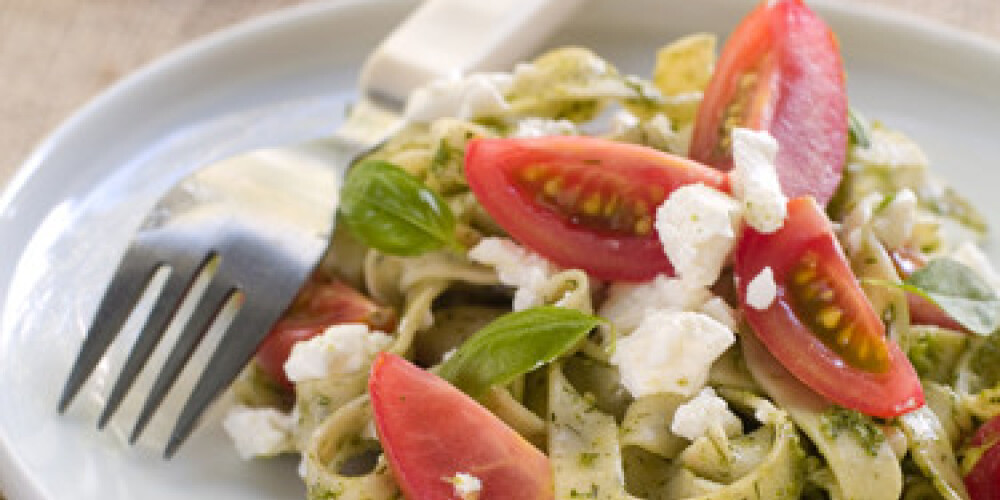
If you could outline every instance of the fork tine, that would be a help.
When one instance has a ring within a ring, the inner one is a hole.
[[[195,280],[195,273],[204,266],[205,260],[200,265],[192,266],[193,259],[188,262],[173,263],[170,274],[157,299],[136,342],[133,347],[114,385],[107,402],[98,421],[98,428],[102,430],[118,408],[161,339]]]
[[[147,250],[137,245],[132,245],[125,252],[102,298],[64,388],[58,404],[58,411],[63,413],[91,374],[113,341],[132,312],[160,265]]]
[[[206,409],[232,382],[256,352],[258,345],[268,333],[272,324],[278,321],[283,309],[272,304],[265,306],[249,303],[244,304],[224,335],[199,379],[175,424],[164,453],[165,458],[170,459],[194,429],[200,417]]]
[[[217,274],[212,280],[183,329],[176,343],[172,348],[165,363],[157,377],[134,427],[129,440],[134,444],[173,385],[195,349],[233,292],[234,288]]]

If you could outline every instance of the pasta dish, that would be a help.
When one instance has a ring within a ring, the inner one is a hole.
[[[979,247],[987,225],[972,205],[934,174],[920,146],[890,124],[867,119],[849,104],[837,42],[827,26],[799,0],[779,0],[760,4],[733,32],[717,58],[715,35],[693,33],[660,49],[649,79],[623,74],[600,56],[580,46],[555,49],[510,71],[434,82],[410,97],[407,127],[353,167],[342,190],[340,219],[328,257],[266,340],[235,388],[239,401],[224,423],[245,459],[298,452],[309,499],[860,499],[1000,499],[1000,278]]]

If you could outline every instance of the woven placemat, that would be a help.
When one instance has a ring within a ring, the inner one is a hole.
[[[245,20],[306,0],[0,0],[0,188],[7,182],[35,144],[77,108],[111,84],[144,64],[193,39]],[[1000,40],[1000,0],[839,0],[864,6],[877,4],[931,19]]]

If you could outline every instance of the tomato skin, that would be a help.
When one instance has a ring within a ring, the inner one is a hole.
[[[983,453],[965,478],[965,484],[972,500],[1000,500],[1000,416],[995,416],[980,427],[969,443],[971,447],[990,446],[987,450]]]
[[[642,235],[583,225],[574,215],[565,213],[541,202],[519,182],[519,176],[528,166],[541,165],[563,177],[577,179],[577,184],[569,183],[563,191],[578,188],[583,192],[580,198],[598,191],[614,193],[625,207],[642,202],[651,225],[655,209],[669,193],[681,186],[699,182],[724,192],[730,191],[726,175],[690,160],[641,146],[588,137],[577,136],[513,139],[474,139],[467,147],[465,171],[470,187],[487,212],[518,242],[564,267],[582,269],[601,279],[639,281],[652,278],[661,273],[673,274],[673,269],[654,230]],[[655,190],[660,197],[643,198],[649,190]]]
[[[256,356],[257,365],[263,372],[289,390],[293,387],[285,375],[284,364],[296,342],[308,340],[324,332],[329,326],[345,323],[366,323],[370,328],[385,331],[393,331],[396,317],[391,310],[380,307],[364,295],[339,280],[315,275],[305,285],[283,318],[276,323],[258,349]]]
[[[408,500],[431,500],[458,499],[453,485],[445,480],[461,472],[476,476],[482,484],[479,500],[521,499],[528,500],[548,500],[554,497],[552,472],[548,458],[490,412],[446,381],[393,354],[382,352],[374,361],[369,386],[377,431],[395,479]]]
[[[836,283],[834,287],[847,316],[861,326],[858,330],[884,336],[884,327],[852,274],[846,259],[833,234],[830,222],[811,198],[801,197],[790,201],[785,225],[773,234],[762,234],[746,226],[743,231],[734,255],[734,267],[742,311],[755,334],[775,357],[797,378],[815,391],[837,404],[874,416],[889,418],[914,410],[924,404],[924,395],[915,371],[898,345],[891,341],[886,341],[888,368],[882,372],[865,371],[848,364],[840,355],[821,341],[799,318],[793,310],[789,287],[792,271],[802,255],[808,251],[820,256],[823,266]],[[771,267],[778,290],[774,303],[762,311],[747,305],[747,285],[766,267]]]
[[[823,205],[829,201],[841,180],[847,149],[847,104],[844,72],[838,45],[831,30],[800,0],[779,0],[772,2],[761,2],[731,34],[723,50],[698,112],[692,139],[690,156],[696,160],[728,171],[732,166],[731,147],[723,141],[720,132],[731,104],[740,99],[745,101],[735,126],[768,131],[779,143],[776,167],[785,194],[791,198],[810,194]],[[757,73],[756,82],[747,88],[745,76],[752,73]]]

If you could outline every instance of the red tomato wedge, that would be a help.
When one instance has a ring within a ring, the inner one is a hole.
[[[803,383],[835,403],[873,416],[894,417],[910,411],[924,404],[923,392],[915,371],[898,345],[886,338],[884,326],[866,298],[832,232],[832,225],[811,197],[799,197],[789,202],[787,219],[783,227],[772,234],[760,233],[749,227],[744,228],[734,255],[734,272],[743,313],[756,335],[774,356]],[[771,267],[777,288],[776,299],[762,311],[747,304],[747,286],[767,267]]]
[[[552,499],[554,494],[552,473],[548,458],[485,408],[444,380],[395,355],[383,352],[375,359],[369,384],[377,431],[395,478],[407,500],[439,500],[460,498],[449,480],[461,472],[472,475],[481,481],[479,500],[521,499],[526,500]]]
[[[965,478],[965,483],[972,500],[1000,500],[1000,416],[996,416],[982,425],[971,440],[969,444],[972,449],[984,450]]]
[[[286,387],[292,387],[284,372],[284,364],[296,342],[308,340],[320,334],[329,326],[346,323],[365,323],[374,330],[393,331],[396,319],[391,309],[381,307],[364,295],[338,280],[318,275],[314,275],[301,290],[285,315],[271,330],[256,352],[256,361],[262,371]]]
[[[801,0],[762,1],[743,21],[730,36],[723,50],[696,117],[690,154],[693,159],[728,171],[732,166],[730,132],[735,126],[768,131],[780,144],[775,166],[785,194],[790,197],[812,194],[823,206],[828,202],[841,180],[847,148],[847,104],[844,73],[838,45],[832,32]]]
[[[520,243],[564,267],[583,269],[597,278],[617,280],[647,280],[661,273],[673,274],[673,270],[654,230],[655,210],[671,192],[683,185],[699,183],[724,191],[730,190],[726,175],[693,161],[641,146],[588,137],[546,137],[518,139],[475,139],[468,144],[465,162],[465,175],[478,200],[495,221]]]

